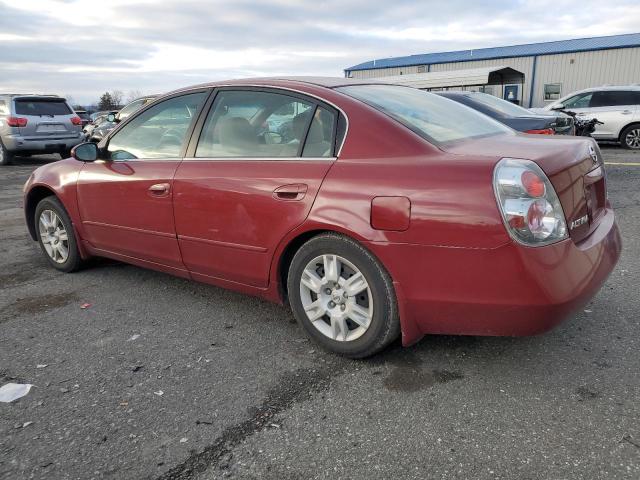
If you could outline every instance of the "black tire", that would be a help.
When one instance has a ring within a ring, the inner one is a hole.
[[[620,143],[622,147],[627,149],[634,150],[640,150],[640,124],[635,124],[629,126],[624,129],[620,136]]]
[[[10,165],[13,163],[14,155],[13,153],[8,151],[1,141],[0,142],[0,166],[5,166]]]
[[[367,250],[354,240],[338,234],[326,233],[314,237],[305,243],[295,254],[290,265],[287,284],[289,300],[294,316],[306,333],[325,349],[352,358],[363,358],[374,354],[382,350],[400,335],[400,324],[396,298],[391,277],[377,259]],[[353,264],[364,276],[370,288],[374,306],[373,313],[369,326],[361,336],[351,341],[339,341],[329,337],[319,331],[309,319],[304,309],[300,289],[303,270],[315,258],[326,254],[338,255]]]
[[[54,196],[49,196],[40,201],[36,208],[33,220],[36,234],[38,238],[38,242],[45,257],[52,267],[67,273],[79,270],[82,266],[83,262],[79,252],[71,220],[62,203]],[[39,220],[44,210],[51,210],[59,217],[67,233],[68,255],[65,261],[60,263],[54,260],[47,252],[42,240],[40,233]]]

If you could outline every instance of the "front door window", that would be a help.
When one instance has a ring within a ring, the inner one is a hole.
[[[180,157],[186,142],[186,135],[190,125],[195,118],[206,96],[205,91],[172,98],[164,101],[150,108],[139,115],[115,133],[108,146],[108,150],[111,160],[152,159],[176,159]]]

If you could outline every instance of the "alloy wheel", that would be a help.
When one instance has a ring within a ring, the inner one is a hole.
[[[46,209],[40,215],[38,224],[41,240],[45,250],[51,259],[60,264],[65,263],[69,256],[69,242],[67,230],[62,220],[58,214],[52,210]]]
[[[634,149],[639,149],[640,147],[640,129],[633,129],[626,134],[625,140],[628,147]]]
[[[308,318],[314,327],[324,335],[336,341],[346,342],[355,340],[363,335],[370,326],[373,316],[373,299],[371,289],[366,279],[362,273],[353,263],[338,255],[326,254],[315,258],[308,263],[302,273],[300,284],[300,294],[303,307]]]

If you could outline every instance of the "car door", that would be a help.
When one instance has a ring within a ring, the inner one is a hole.
[[[588,111],[581,115],[586,118],[595,118],[604,123],[601,125],[596,125],[596,131],[591,135],[595,138],[617,139],[623,127],[629,124],[633,119],[636,108],[634,104],[633,92],[621,90],[604,90],[594,92],[590,102]]]
[[[202,90],[187,94],[178,95],[151,106],[122,125],[100,148],[101,160],[84,165],[79,175],[77,187],[79,209],[85,238],[95,249],[184,270],[176,237],[172,203],[174,174],[182,158],[198,113],[209,92]]]
[[[184,263],[193,277],[205,281],[228,280],[256,287],[268,285],[269,269],[274,250],[285,235],[304,221],[308,214],[324,177],[335,159],[335,150],[338,113],[331,107],[302,96],[277,90],[219,89],[206,118],[201,118],[202,129],[198,138],[194,135],[187,157],[179,167],[174,180],[174,205],[177,235]]]

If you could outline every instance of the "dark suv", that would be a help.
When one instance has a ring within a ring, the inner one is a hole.
[[[82,120],[73,110],[64,98],[51,95],[10,94],[0,94],[0,165],[6,165],[10,164],[15,155],[24,155],[50,153],[58,153],[64,158],[68,156],[71,148],[83,141],[82,126]]]

